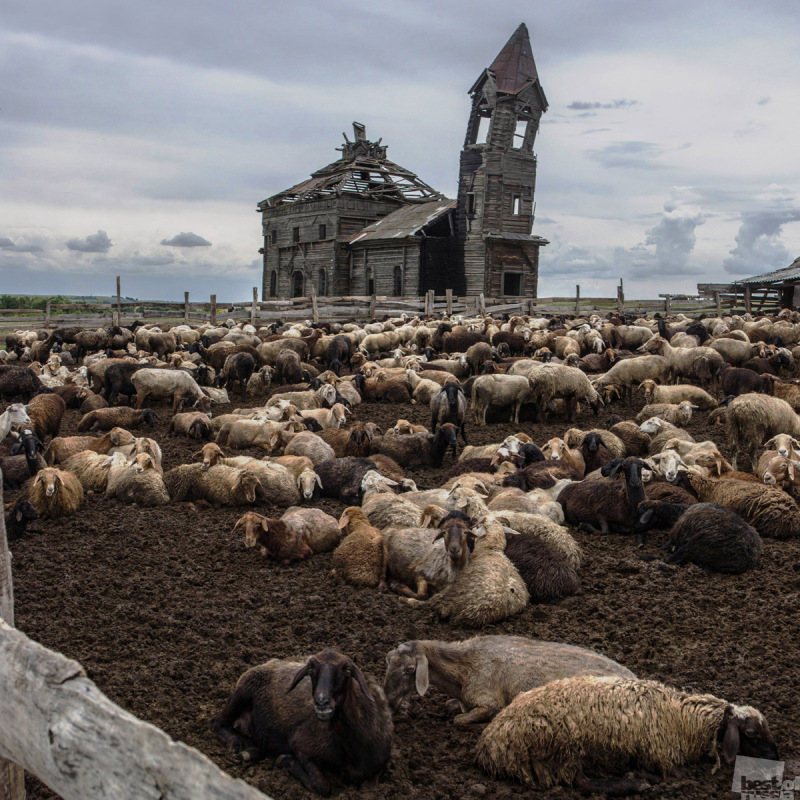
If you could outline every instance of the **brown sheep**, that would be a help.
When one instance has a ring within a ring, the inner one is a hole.
[[[48,519],[56,519],[73,514],[82,504],[84,500],[84,491],[77,477],[69,472],[53,468],[46,468],[41,471],[25,485],[26,498],[33,506],[41,518]]]
[[[109,454],[114,451],[132,447],[136,440],[133,434],[121,428],[115,428],[100,437],[84,436],[61,437],[51,440],[44,454],[44,458],[48,465],[53,465],[62,463],[71,456],[83,450],[91,450],[95,452]]]
[[[348,456],[365,457],[369,455],[371,439],[364,424],[356,421],[350,429],[334,428],[329,428],[318,432],[318,436],[333,448],[337,458]]]
[[[45,437],[57,437],[59,433],[62,419],[66,409],[66,402],[56,394],[47,393],[39,395],[33,398],[26,408],[34,431],[41,441],[45,442]]]
[[[381,533],[372,526],[361,508],[355,506],[345,508],[338,525],[346,530],[346,535],[334,552],[332,576],[341,578],[349,584],[360,587],[377,587],[380,582],[383,566],[383,539]]]
[[[155,428],[155,415],[151,409],[138,410],[127,407],[114,407],[98,409],[83,416],[77,426],[77,431],[85,431],[108,430],[115,427],[136,427],[145,421],[151,428]]]
[[[248,512],[238,520],[233,530],[235,532],[240,526],[245,528],[245,547],[254,547],[260,544],[262,557],[269,557],[284,565],[311,557],[314,553],[304,540],[303,536],[290,528],[282,521],[268,518],[253,512]]]

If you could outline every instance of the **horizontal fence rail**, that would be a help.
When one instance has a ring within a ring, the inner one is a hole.
[[[577,285],[575,295],[532,298],[471,296],[435,295],[432,291],[420,297],[374,295],[370,296],[318,296],[257,300],[257,289],[251,301],[218,302],[213,294],[209,302],[190,302],[187,291],[183,303],[148,300],[105,303],[47,304],[45,310],[19,309],[0,309],[0,339],[11,330],[75,326],[90,329],[116,324],[127,325],[138,319],[147,322],[178,324],[217,323],[229,319],[263,325],[279,319],[286,321],[308,320],[312,321],[352,319],[362,321],[375,317],[408,315],[417,316],[488,314],[539,314],[576,316],[614,312],[642,316],[660,313],[666,317],[682,313],[688,316],[775,312],[781,307],[775,290],[732,291],[730,285],[700,285],[701,293],[697,295],[662,294],[656,299],[626,300],[620,284],[616,297],[583,297]]]

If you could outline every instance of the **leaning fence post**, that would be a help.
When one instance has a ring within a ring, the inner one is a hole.
[[[14,626],[14,603],[11,564],[11,556],[7,543],[4,515],[0,514],[0,617],[10,625]],[[24,800],[25,795],[24,778],[24,770],[18,765],[0,758],[0,800]],[[0,480],[0,509],[3,505],[2,480]]]
[[[370,295],[368,314],[370,319],[373,319],[375,317],[376,307],[376,295]]]
[[[486,310],[485,297],[484,293],[480,293],[478,298],[479,302],[480,313],[485,316],[486,314]]]
[[[258,301],[258,288],[253,286],[253,300],[251,306],[250,321],[251,325],[255,326],[257,305]]]
[[[117,315],[116,324],[117,326],[121,326],[121,293],[120,276],[116,276],[116,302],[117,308],[116,317]]]
[[[185,290],[184,295],[184,324],[189,324],[189,292]]]
[[[717,316],[721,318],[721,300],[719,291],[714,291],[714,297],[716,308]]]
[[[580,286],[576,284],[576,289],[575,304],[574,313],[575,317],[580,317]]]
[[[751,313],[751,289],[749,284],[745,284],[744,289],[744,296],[745,312],[749,314]]]
[[[215,293],[210,296],[210,321],[211,325],[216,325],[217,303],[217,298]]]
[[[619,285],[617,288],[617,309],[620,316],[624,315],[624,299],[623,282],[621,278]]]
[[[310,294],[312,313],[312,319],[313,323],[319,323],[319,316],[317,298],[316,291],[313,285],[310,290]]]

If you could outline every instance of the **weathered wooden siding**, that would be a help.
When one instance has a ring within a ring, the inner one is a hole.
[[[445,294],[449,288],[456,295],[465,294],[465,285],[459,252],[453,239],[442,237],[428,237],[421,240],[420,267],[421,280],[420,294],[432,290],[438,295]]]
[[[420,263],[420,241],[416,236],[397,242],[376,242],[360,246],[356,244],[352,246],[353,258],[352,293],[358,295],[375,294],[379,295],[396,296],[395,287],[395,270],[398,266],[402,272],[401,296],[417,296],[420,292],[419,285]],[[374,291],[370,292],[367,285],[367,270],[373,271]]]

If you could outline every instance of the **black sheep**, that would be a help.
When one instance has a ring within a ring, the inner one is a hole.
[[[601,436],[596,433],[588,433],[581,441],[579,448],[585,462],[585,474],[588,474],[602,467],[607,463],[612,460],[613,456],[606,446]]]
[[[8,541],[12,541],[25,535],[28,522],[38,519],[39,515],[29,501],[19,499],[13,504],[5,517],[5,523],[7,538]]]
[[[694,563],[706,569],[729,574],[740,574],[755,566],[762,551],[762,542],[758,532],[734,511],[712,503],[699,503],[688,508],[675,524],[664,547],[670,554],[666,561],[676,564]]]
[[[350,457],[344,457],[329,460],[316,465],[315,469],[319,477],[321,485],[321,492],[323,496],[339,499],[348,505],[359,505],[362,491],[361,483],[364,476],[369,470],[379,470],[378,465],[368,458]]]
[[[505,554],[519,572],[529,591],[532,603],[547,602],[575,594],[580,589],[580,582],[577,574],[562,552],[534,534],[526,533],[506,533],[506,547]]]
[[[38,376],[28,367],[13,365],[0,365],[0,398],[4,401],[14,401],[19,399],[27,403],[38,391],[45,388]]]
[[[111,407],[119,395],[125,395],[131,402],[138,392],[131,382],[131,377],[136,371],[150,365],[137,363],[126,362],[113,364],[106,369],[103,376],[104,387],[101,393]]]

